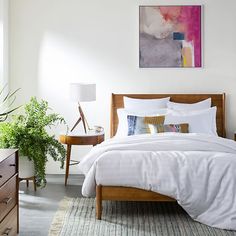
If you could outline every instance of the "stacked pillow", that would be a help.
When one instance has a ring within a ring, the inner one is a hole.
[[[213,135],[217,135],[216,126],[216,107],[211,107],[211,100],[210,98],[203,101],[191,104],[178,103],[170,102],[169,99],[171,98],[155,99],[136,99],[124,97],[124,109],[118,109],[117,111],[118,113],[119,123],[117,132],[116,137],[123,137],[123,136],[140,134],[149,133],[172,132],[178,132],[185,133],[189,132],[194,133],[204,133]]]
[[[139,111],[144,110],[148,111],[157,109],[166,108],[167,108],[167,103],[169,102],[170,98],[170,97],[158,99],[138,99],[126,97],[124,97],[124,108],[128,110]]]
[[[165,116],[165,124],[171,124],[188,123],[189,125],[189,132],[192,133],[202,133],[214,135],[217,135],[216,120],[216,111],[217,111],[216,107],[212,107],[210,108],[197,111],[180,111],[182,112],[177,111],[173,111]]]
[[[167,103],[167,107],[170,109],[172,109],[176,111],[192,111],[207,109],[211,107],[211,98],[208,98],[208,99],[195,103],[191,104],[181,103],[177,103],[169,101]]]

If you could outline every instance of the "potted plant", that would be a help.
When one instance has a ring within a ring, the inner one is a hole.
[[[65,167],[64,166],[64,162],[66,153],[64,146],[56,140],[54,135],[50,135],[46,129],[61,123],[65,123],[65,121],[62,117],[57,114],[53,113],[47,114],[50,109],[47,102],[43,100],[39,101],[34,97],[32,97],[29,103],[25,105],[24,110],[24,114],[12,116],[12,122],[4,122],[0,123],[0,148],[18,148],[20,155],[20,163],[21,161],[21,156],[24,161],[26,156],[28,160],[33,161],[34,170],[38,187],[39,186],[45,186],[46,182],[46,175],[45,170],[48,157],[52,157],[54,161],[61,161],[61,168]]]

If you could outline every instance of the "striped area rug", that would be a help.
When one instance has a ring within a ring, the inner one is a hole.
[[[207,235],[218,236],[236,236],[236,232],[223,230],[212,228],[194,221],[192,220],[178,204],[174,203],[137,202],[126,202],[104,201],[103,204],[103,213],[101,221],[95,219],[95,202],[94,198],[64,198],[60,204],[59,208],[54,218],[49,232],[49,236],[118,236],[173,236],[195,236],[197,235],[202,236]]]

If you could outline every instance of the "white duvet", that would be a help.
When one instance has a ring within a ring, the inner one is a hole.
[[[166,134],[145,135],[131,136],[121,139],[111,139],[93,148],[89,154],[83,159],[79,165],[80,170],[84,173],[86,177],[82,189],[83,196],[94,196],[96,184],[108,186],[124,186],[135,187],[160,193],[176,199],[179,203],[193,219],[211,226],[226,229],[236,230],[236,141],[225,139],[219,137],[200,134],[186,134],[164,133]]]

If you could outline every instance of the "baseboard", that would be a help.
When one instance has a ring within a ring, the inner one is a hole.
[[[68,181],[68,186],[69,184],[72,185],[82,185],[84,181],[84,175],[80,174],[71,174],[70,176],[69,174]],[[63,174],[47,174],[46,176],[48,184],[49,183],[60,183],[58,184],[64,183],[65,177],[65,175]]]

